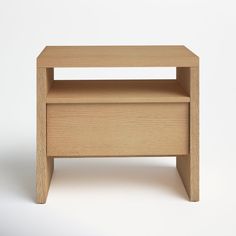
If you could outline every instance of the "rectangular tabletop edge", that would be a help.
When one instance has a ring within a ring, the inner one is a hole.
[[[165,45],[161,46],[147,45],[149,46],[46,46],[37,59],[37,66],[40,67],[194,67],[199,65],[199,57],[186,47],[181,45],[173,45],[169,46]]]

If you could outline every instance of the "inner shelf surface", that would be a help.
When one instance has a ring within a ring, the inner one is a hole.
[[[178,83],[176,80],[55,80],[52,85],[47,96],[47,103],[139,103],[162,102],[190,102],[190,98],[188,95]]]

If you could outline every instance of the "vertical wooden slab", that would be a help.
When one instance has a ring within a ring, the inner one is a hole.
[[[189,156],[177,156],[176,163],[177,169],[187,192],[191,201],[199,201],[199,67],[182,67],[177,69],[177,79],[180,84],[190,96],[190,114],[189,133],[190,131]]]
[[[47,158],[46,141],[46,97],[51,85],[53,81],[53,68],[39,68],[38,66],[37,71],[37,140],[36,163],[36,199],[37,203],[45,203],[47,198],[48,191],[52,175],[54,167],[54,158]]]

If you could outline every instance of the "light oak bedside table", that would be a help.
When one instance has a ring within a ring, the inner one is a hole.
[[[45,203],[54,167],[54,157],[85,157],[160,156],[176,156],[176,166],[191,201],[199,201],[199,58],[184,46],[47,46],[37,58],[37,146],[36,169],[36,190],[38,203]],[[94,80],[86,81],[54,80],[54,71],[55,67],[176,67],[176,77],[171,80]]]

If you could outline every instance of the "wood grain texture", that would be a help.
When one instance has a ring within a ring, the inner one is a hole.
[[[72,81],[64,80],[66,81],[55,80],[48,94],[47,99],[47,103],[140,103],[171,102],[175,103],[184,102],[189,102],[190,98],[176,80],[107,80],[90,80]]]
[[[166,67],[166,66],[173,67],[191,67],[198,66],[198,57],[184,46],[47,46],[38,57],[37,60],[38,67],[155,67],[159,66]]]
[[[45,203],[47,196],[51,178],[52,176],[54,166],[54,162],[53,158],[47,158],[46,149],[47,149],[46,142],[46,97],[52,83],[53,79],[53,68],[37,68],[37,142],[36,165],[36,199],[37,203]]]
[[[190,68],[177,68],[177,80],[185,90],[190,96],[190,115],[189,119],[190,125],[190,137],[189,141],[190,151],[189,155],[185,156],[177,156],[177,168],[184,184],[187,192],[191,201],[199,201],[199,67],[192,67]]]
[[[183,46],[47,46],[37,58],[37,146],[36,169],[36,190],[38,203],[45,203],[54,167],[54,157],[120,156],[176,156],[176,166],[191,201],[199,201],[199,57]],[[54,81],[53,76],[54,67],[177,67],[177,80],[165,81]]]
[[[188,120],[189,115],[188,107],[188,103],[151,103],[147,104],[51,104],[47,105],[47,155],[50,156],[144,156],[175,155],[188,154],[188,138],[189,133]]]

